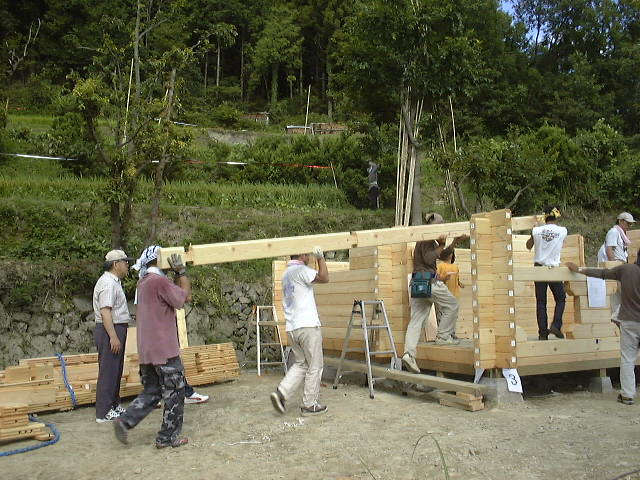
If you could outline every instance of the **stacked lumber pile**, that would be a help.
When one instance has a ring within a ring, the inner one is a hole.
[[[57,357],[46,357],[20,360],[19,365],[9,367],[0,374],[0,406],[22,404],[26,406],[28,413],[56,410],[68,410],[73,408],[71,396],[65,384],[62,367]],[[237,378],[240,370],[232,343],[188,347],[181,350],[187,378],[191,385],[200,385]],[[97,354],[65,355],[66,374],[67,379],[73,390],[78,405],[93,404],[95,400],[98,371]],[[138,370],[138,354],[132,353],[126,355],[119,393],[123,398],[138,394],[142,389]]]
[[[29,407],[23,404],[21,405],[16,404],[12,406],[0,406],[0,442],[10,441],[19,439],[32,438],[43,441],[51,439],[51,435],[45,425],[39,422],[31,422],[28,417]]]
[[[447,406],[460,409],[474,412],[484,409],[484,404],[482,395],[478,396],[473,394],[462,392],[449,393],[447,392],[437,392],[433,394],[439,401],[440,405]]]

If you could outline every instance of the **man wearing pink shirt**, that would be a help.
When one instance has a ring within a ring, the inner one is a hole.
[[[145,249],[137,263],[140,268],[140,279],[137,286],[137,341],[141,379],[144,389],[142,393],[136,397],[127,409],[114,423],[114,430],[117,439],[123,443],[128,443],[127,433],[148,415],[162,398],[164,405],[162,428],[157,434],[155,444],[156,448],[177,447],[188,443],[188,439],[180,436],[182,430],[186,379],[180,353],[175,310],[181,308],[190,298],[191,287],[182,258],[176,254],[170,255],[169,262],[174,273],[173,282],[168,278],[165,273],[157,267],[157,258],[160,247],[156,245]]]

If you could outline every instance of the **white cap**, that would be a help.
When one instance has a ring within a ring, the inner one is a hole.
[[[130,261],[135,260],[132,258],[127,256],[123,250],[115,249],[117,250],[112,250],[107,253],[104,260],[114,262],[123,260]]]
[[[633,217],[630,213],[626,212],[623,212],[617,216],[617,220],[624,220],[628,222],[629,223],[635,223],[635,221]]]

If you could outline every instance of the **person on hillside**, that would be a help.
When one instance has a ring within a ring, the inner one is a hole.
[[[406,331],[404,353],[402,357],[402,362],[406,369],[414,373],[421,373],[415,360],[417,344],[424,324],[432,305],[436,305],[436,312],[438,327],[436,335],[436,345],[452,345],[459,344],[460,340],[456,337],[455,332],[459,309],[459,305],[456,298],[447,287],[442,279],[436,276],[436,260],[448,258],[453,252],[456,245],[460,242],[468,238],[468,234],[455,237],[450,245],[445,248],[447,234],[443,234],[436,240],[420,241],[416,243],[413,256],[413,276],[418,272],[426,272],[432,274],[430,297],[410,298],[411,318]],[[436,213],[426,214],[426,224],[439,224],[444,223],[443,217]]]
[[[543,213],[545,224],[533,228],[531,237],[526,241],[526,247],[530,250],[534,247],[534,266],[541,267],[556,267],[560,265],[560,257],[564,240],[567,236],[567,228],[558,225],[558,221],[561,216],[559,208],[553,204],[543,208]],[[565,338],[561,331],[563,314],[565,309],[566,295],[563,282],[552,282],[541,281],[535,282],[536,312],[539,335],[539,340],[548,340],[549,332],[560,339]],[[547,303],[547,287],[551,290],[555,303],[553,321],[551,327],[548,326]]]
[[[640,249],[635,264],[626,263],[609,269],[603,269],[579,267],[573,263],[569,262],[565,265],[572,271],[591,277],[606,279],[613,279],[620,282],[621,304],[618,318],[620,329],[620,376],[621,390],[617,398],[618,402],[628,405],[633,405],[636,392],[635,368],[640,342]]]
[[[368,178],[368,193],[370,209],[375,210],[379,209],[379,204],[380,188],[378,184],[378,175],[379,165],[373,162],[374,161],[369,161],[369,166],[367,170]]]
[[[635,221],[632,215],[627,212],[622,212],[617,216],[616,223],[607,233],[604,242],[598,252],[597,258],[599,265],[608,261],[619,261],[627,263],[628,259],[628,248],[631,242],[627,236],[627,233]],[[618,320],[620,305],[620,285],[618,285],[618,290],[610,298],[612,315],[611,320],[617,324]]]
[[[325,414],[328,407],[319,403],[319,395],[323,364],[322,334],[313,289],[313,283],[329,283],[329,274],[321,247],[315,247],[312,254],[317,260],[318,267],[317,271],[308,266],[310,254],[292,255],[282,279],[283,303],[287,334],[295,361],[270,397],[275,410],[282,414],[286,412],[286,404],[298,388],[304,383],[301,411],[302,416]]]
[[[180,436],[183,423],[185,384],[184,368],[180,356],[180,347],[178,339],[177,322],[175,310],[181,308],[191,297],[191,285],[181,256],[173,253],[168,260],[174,275],[173,282],[157,265],[157,257],[161,246],[153,245],[145,249],[137,263],[140,267],[140,279],[137,286],[137,338],[141,380],[144,391],[136,397],[126,410],[114,422],[114,432],[117,439],[124,444],[128,444],[128,430],[133,428],[151,412],[161,398],[164,402],[163,420],[162,426],[156,437],[155,448],[178,447],[187,444],[189,439]]]
[[[124,356],[128,325],[130,318],[126,297],[120,281],[127,275],[129,268],[129,263],[132,259],[121,250],[111,250],[105,255],[104,272],[96,282],[93,293],[93,306],[95,323],[94,338],[98,353],[98,375],[96,391],[96,422],[101,423],[112,421],[125,411],[121,405],[119,392],[124,363]]]

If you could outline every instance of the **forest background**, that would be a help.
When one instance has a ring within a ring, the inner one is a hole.
[[[559,203],[571,232],[584,234],[592,255],[620,210],[640,214],[640,4],[634,0],[522,0],[502,3],[494,0],[191,0],[41,0],[19,1],[0,0],[0,220],[0,255],[6,275],[0,280],[0,300],[7,310],[25,308],[50,292],[61,295],[88,294],[99,272],[102,255],[111,247],[123,247],[133,256],[152,241],[169,246],[388,227],[393,226],[399,127],[403,102],[419,100],[423,114],[416,123],[420,148],[421,209],[441,212],[452,220],[495,208],[511,208],[517,216],[536,213],[547,203]],[[200,269],[195,282],[199,302],[217,301],[221,284],[231,279],[249,281],[270,276],[269,260]],[[349,128],[338,136],[285,135],[285,126],[335,121]],[[380,164],[381,210],[367,211],[367,162]],[[269,112],[269,125],[254,122],[245,113]],[[29,159],[10,155],[15,153],[60,157],[64,160]]]

